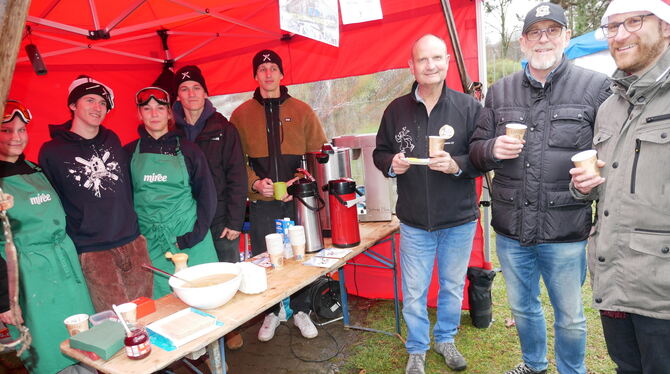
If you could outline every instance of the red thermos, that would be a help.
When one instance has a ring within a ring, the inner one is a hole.
[[[328,181],[329,196],[330,218],[332,234],[332,244],[336,247],[344,248],[357,246],[360,242],[360,236],[358,222],[358,217],[356,203],[357,202],[356,195],[357,191],[355,182],[349,178],[343,178],[335,180]]]

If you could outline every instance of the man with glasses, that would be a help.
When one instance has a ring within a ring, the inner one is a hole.
[[[496,248],[507,286],[508,299],[515,320],[521,346],[523,362],[506,374],[546,373],[548,364],[546,322],[540,300],[540,277],[544,280],[555,315],[555,354],[558,373],[586,374],[584,359],[585,351],[586,325],[580,291],[586,276],[585,246],[591,225],[591,203],[572,198],[569,190],[571,158],[574,154],[591,148],[595,116],[599,106],[610,94],[608,78],[604,75],[572,65],[562,53],[571,39],[564,12],[560,6],[552,3],[540,3],[526,15],[520,43],[528,61],[524,70],[503,78],[491,87],[476,130],[471,140],[470,159],[481,171],[495,170],[492,191],[492,225],[496,232]],[[520,140],[506,134],[506,125],[514,123],[526,125],[525,136]]]
[[[617,373],[670,373],[670,247],[670,168],[664,164],[670,156],[670,4],[661,0],[613,0],[601,20],[610,51],[618,68],[613,77],[613,94],[600,108],[595,127],[594,144],[598,154],[601,177],[589,174],[580,167],[571,170],[575,195],[588,201],[598,200],[595,230],[589,240],[589,268],[592,274],[593,306],[599,310],[609,354],[617,366]]]

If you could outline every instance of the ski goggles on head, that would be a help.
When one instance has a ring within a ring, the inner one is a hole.
[[[32,119],[32,115],[28,108],[19,102],[14,100],[8,100],[5,105],[2,123],[7,123],[13,120],[14,117],[17,116],[27,125]]]
[[[159,104],[166,105],[170,105],[170,98],[168,92],[158,87],[146,87],[136,92],[136,105],[141,106],[146,105],[152,98],[156,100]]]

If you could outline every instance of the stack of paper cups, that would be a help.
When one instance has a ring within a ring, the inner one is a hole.
[[[277,233],[273,233],[265,236],[266,246],[273,268],[278,269],[283,266],[284,258],[284,251],[283,236]]]
[[[304,260],[306,240],[304,228],[305,227],[298,225],[289,228],[288,232],[291,245],[295,257],[297,261],[302,261]]]

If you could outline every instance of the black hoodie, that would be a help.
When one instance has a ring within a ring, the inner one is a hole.
[[[137,217],[133,207],[131,183],[129,168],[129,158],[121,146],[119,139],[115,133],[100,125],[98,135],[91,139],[86,139],[71,131],[72,121],[59,125],[49,125],[51,140],[44,143],[39,153],[39,163],[61,200],[66,214],[67,232],[75,244],[78,253],[91,252],[111,249],[127,244],[139,236]]]

